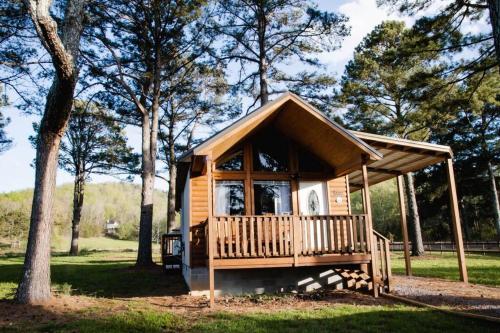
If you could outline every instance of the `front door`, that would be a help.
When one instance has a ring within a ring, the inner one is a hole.
[[[327,215],[328,213],[327,195],[326,186],[326,182],[320,181],[299,181],[299,213],[302,215]]]

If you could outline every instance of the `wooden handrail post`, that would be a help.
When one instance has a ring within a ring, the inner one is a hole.
[[[215,245],[213,217],[213,208],[212,193],[213,189],[212,170],[213,165],[211,159],[212,158],[208,158],[207,163],[208,192],[208,231],[208,252],[209,261],[208,259],[209,281],[209,305],[212,309],[215,304],[215,286],[214,257],[214,245]]]
[[[407,224],[406,213],[405,200],[403,182],[403,176],[399,175],[397,178],[398,196],[399,200],[400,212],[400,221],[403,239],[403,246],[405,261],[406,276],[411,276],[412,274],[410,254],[409,247],[409,241]]]
[[[366,209],[365,213],[367,216],[367,227],[369,231],[367,241],[371,246],[370,255],[371,253],[371,264],[370,273],[372,277],[373,283],[373,295],[378,298],[378,288],[377,284],[375,280],[376,276],[376,256],[377,248],[376,243],[373,242],[373,229],[372,220],[371,205],[369,187],[367,167],[366,163],[366,159],[363,159],[362,166],[363,189],[364,199],[364,208]]]
[[[387,286],[387,290],[389,293],[392,289],[391,281],[392,275],[391,261],[390,250],[390,241],[386,240],[384,240],[385,249],[386,261],[386,266]]]
[[[450,205],[453,228],[458,260],[461,281],[468,283],[468,277],[465,259],[460,218],[459,213],[458,201],[457,196],[455,179],[452,160],[451,158],[447,158],[446,162],[446,166],[448,179],[448,183],[450,199]]]
[[[294,215],[292,219],[293,237],[293,241],[294,261],[294,266],[298,266],[299,244],[299,234],[300,230],[299,223],[299,217],[295,215]]]

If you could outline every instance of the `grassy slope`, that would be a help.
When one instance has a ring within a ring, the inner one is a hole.
[[[434,277],[455,280],[459,280],[458,264],[456,254],[454,253],[433,253],[422,258],[418,258],[412,257],[412,271],[415,276]],[[466,254],[466,260],[469,276],[469,282],[474,283],[496,286],[500,286],[500,254],[490,254],[486,255],[474,254]],[[405,270],[403,252],[398,252],[392,254],[392,267],[393,273],[400,274],[404,274]]]
[[[340,329],[351,332],[391,332],[395,331],[416,332],[496,332],[496,327],[486,323],[459,318],[433,311],[405,306],[338,305],[317,310],[297,310],[237,313],[218,311],[209,313],[199,312],[190,315],[188,310],[185,315],[173,314],[166,308],[162,310],[152,309],[146,299],[137,298],[132,302],[127,302],[121,311],[103,316],[102,309],[87,308],[84,313],[67,313],[68,319],[52,324],[40,324],[35,322],[23,323],[23,326],[15,325],[4,331],[21,332],[29,331],[50,332],[243,332],[330,332]],[[103,252],[91,252],[79,257],[55,255],[52,261],[52,279],[55,291],[76,294],[101,297],[103,302],[116,298],[174,295],[185,293],[184,287],[159,271],[138,271],[127,269],[133,264],[136,253],[128,251],[114,252]],[[20,275],[23,256],[0,256],[0,298],[11,298]],[[430,260],[421,260],[421,268],[415,263],[415,271],[421,273],[428,272]],[[487,262],[497,265],[498,258],[483,257],[478,267]],[[491,268],[487,273],[495,275],[491,280],[497,280],[500,273]],[[451,263],[452,257],[442,259],[440,266]],[[399,259],[395,261],[396,271],[403,269]],[[476,258],[469,258],[469,265],[475,266]]]

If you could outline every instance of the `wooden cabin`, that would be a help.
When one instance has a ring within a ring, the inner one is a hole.
[[[328,284],[367,289],[375,293],[390,290],[391,277],[389,241],[373,227],[368,186],[397,176],[401,190],[401,175],[444,161],[451,161],[451,151],[449,147],[349,131],[334,122],[296,95],[287,92],[280,97],[242,118],[197,146],[181,157],[178,171],[176,204],[181,213],[182,273],[192,293],[208,293],[212,304],[216,294],[280,291],[303,287],[307,290]],[[364,210],[361,214],[353,214],[351,207],[351,193],[361,190]],[[405,252],[409,262],[403,198],[402,203],[402,223],[406,243]],[[457,207],[452,207],[455,225],[459,226]],[[460,227],[455,235],[461,240]]]

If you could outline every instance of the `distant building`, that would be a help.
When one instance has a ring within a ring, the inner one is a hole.
[[[105,231],[106,235],[111,235],[113,236],[117,234],[117,231],[120,225],[121,224],[117,221],[113,220],[107,220],[105,226]]]

